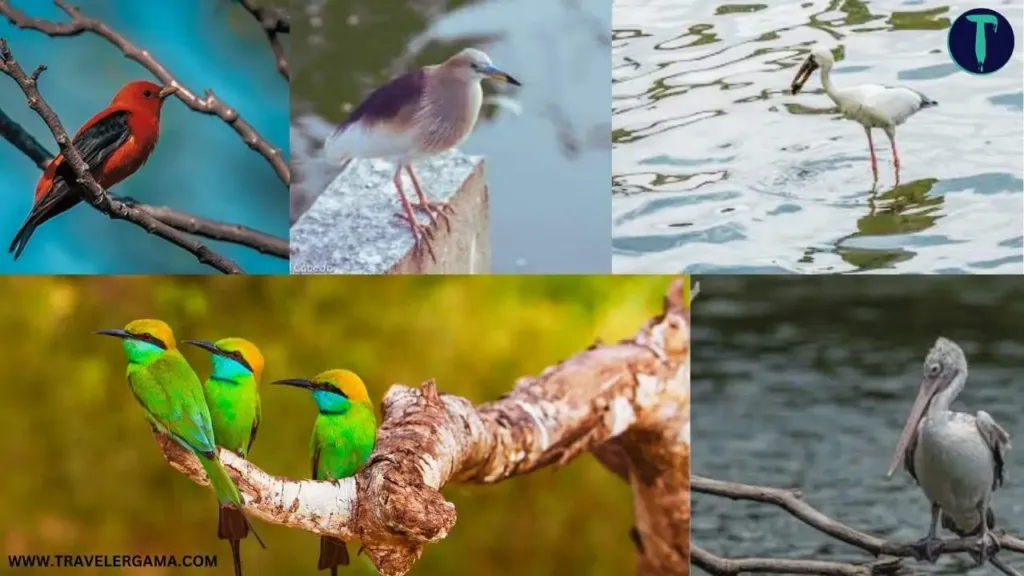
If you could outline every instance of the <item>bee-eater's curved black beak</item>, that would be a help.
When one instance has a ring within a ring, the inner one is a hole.
[[[94,334],[99,335],[106,335],[124,339],[132,337],[132,335],[126,331],[122,329],[105,329],[103,330],[99,330],[94,332]]]
[[[183,343],[189,344],[203,349],[213,354],[223,355],[223,351],[222,351],[214,344],[212,342],[200,340],[182,340]]]
[[[311,381],[307,379],[285,379],[273,382],[272,384],[285,385],[303,388],[308,389],[313,389],[316,385]]]

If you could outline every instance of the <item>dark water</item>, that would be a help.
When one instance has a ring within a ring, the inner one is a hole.
[[[802,489],[808,502],[844,524],[886,538],[909,541],[925,536],[929,519],[929,505],[910,477],[901,470],[888,482],[884,475],[918,385],[924,357],[938,334],[953,339],[963,347],[970,366],[969,379],[953,409],[974,412],[983,408],[1008,430],[1018,447],[1008,455],[1009,481],[993,498],[998,523],[1019,535],[1024,532],[1024,324],[1024,281],[1018,278],[861,277],[839,278],[723,277],[701,277],[701,293],[694,305],[693,354],[693,473],[725,480]],[[843,560],[867,559],[866,553],[831,540],[772,506],[693,494],[692,542],[720,555]],[[970,566],[968,557],[944,557],[936,567],[914,565],[920,574],[964,574]],[[1004,553],[1004,559],[1024,570],[1024,556]]]
[[[908,273],[1021,273],[1024,269],[1024,143],[1021,45],[1024,1],[950,2],[931,0],[818,0],[799,2],[726,3],[715,0],[615,0],[613,20],[613,267],[616,272],[754,273],[759,272],[829,273],[868,270]],[[920,111],[896,130],[902,166],[900,186],[895,186],[889,142],[881,131],[874,134],[880,179],[873,196],[867,139],[858,123],[839,119],[816,73],[799,96],[788,94],[789,83],[812,45],[824,45],[839,53],[832,80],[840,88],[869,83],[907,86],[925,93],[941,105]],[[979,5],[999,10],[1013,26],[1016,43],[1012,60],[994,75],[974,76],[961,72],[946,53],[946,32],[956,16]]]
[[[293,78],[293,117],[313,115],[336,123],[373,88],[414,67],[439,63],[467,45],[485,50],[496,64],[524,83],[521,90],[506,93],[521,104],[521,114],[485,106],[480,123],[460,149],[468,154],[485,156],[491,207],[492,267],[498,273],[610,272],[609,242],[610,212],[607,195],[610,161],[608,111],[610,107],[609,0],[486,0],[478,2],[434,0],[297,0],[292,3],[295,74]],[[310,178],[308,186],[322,190],[322,180]],[[496,92],[484,81],[485,94]]]

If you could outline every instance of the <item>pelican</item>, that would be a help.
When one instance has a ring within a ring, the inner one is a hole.
[[[931,504],[931,522],[927,537],[915,543],[920,555],[933,564],[937,559],[941,542],[936,536],[937,524],[941,515],[942,526],[961,537],[978,536],[978,550],[970,554],[980,566],[987,562],[989,549],[998,550],[999,544],[991,532],[995,520],[989,503],[992,495],[1005,481],[1004,458],[1010,447],[1010,436],[986,411],[979,411],[974,415],[950,410],[950,405],[964,387],[968,371],[966,359],[960,347],[949,339],[939,337],[926,357],[923,368],[923,377],[917,396],[898,442],[887,476],[889,479],[901,462],[919,485]]]
[[[801,66],[791,84],[792,93],[796,95],[816,69],[820,68],[822,84],[827,94],[837,105],[845,117],[856,121],[863,126],[868,139],[872,170],[876,182],[879,177],[871,130],[880,127],[890,140],[893,155],[896,180],[898,184],[900,163],[895,138],[895,129],[919,110],[939,105],[938,103],[921,93],[906,87],[891,87],[873,84],[867,84],[839,89],[831,82],[830,72],[835,63],[832,53],[824,47],[815,47]]]

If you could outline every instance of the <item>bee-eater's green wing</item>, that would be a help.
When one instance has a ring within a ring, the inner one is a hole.
[[[129,387],[133,395],[144,411],[148,420],[155,425],[162,431],[169,433],[169,418],[172,412],[171,403],[164,388],[157,379],[148,369],[135,365],[129,365],[127,376]],[[181,442],[180,438],[175,440]]]
[[[183,357],[178,354],[167,353],[150,366],[150,371],[157,376],[159,382],[164,388],[170,403],[170,416],[168,423],[168,431],[174,436],[183,440],[192,450],[207,455],[216,454],[212,422],[199,379]]]
[[[320,445],[316,441],[314,436],[314,439],[312,449],[311,464],[312,470],[311,477],[314,479],[321,479],[319,474],[319,470],[320,452],[321,454]]]
[[[261,420],[261,405],[258,395],[256,398],[256,405],[255,418],[254,418],[246,451],[246,456],[247,456],[255,440]]]

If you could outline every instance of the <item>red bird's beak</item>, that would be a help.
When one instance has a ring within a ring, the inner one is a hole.
[[[166,86],[161,88],[158,94],[159,99],[162,100],[166,99],[169,96],[175,93],[179,90],[176,86]]]

